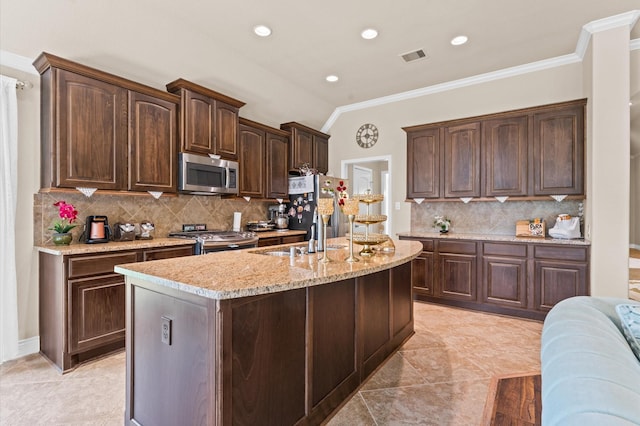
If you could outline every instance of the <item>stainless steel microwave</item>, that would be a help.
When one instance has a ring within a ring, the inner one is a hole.
[[[238,194],[238,187],[237,183],[238,173],[238,162],[214,158],[208,156],[186,153],[179,153],[179,171],[178,188],[180,192],[204,195],[227,194]]]

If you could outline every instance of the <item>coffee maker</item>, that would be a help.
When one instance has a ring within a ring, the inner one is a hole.
[[[110,229],[108,224],[108,220],[107,216],[94,215],[92,216],[87,216],[85,224],[85,243],[89,244],[96,243],[108,243],[110,236]]]

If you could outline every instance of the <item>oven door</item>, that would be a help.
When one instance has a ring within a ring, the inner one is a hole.
[[[196,245],[196,254],[206,254],[223,251],[232,250],[237,250],[249,248],[257,248],[257,241],[255,242],[251,242],[235,243],[231,242],[224,244],[218,242],[213,244],[212,243],[200,242]]]

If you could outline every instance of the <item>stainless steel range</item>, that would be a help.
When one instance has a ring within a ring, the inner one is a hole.
[[[196,229],[192,229],[191,225],[184,225],[182,229],[187,229],[180,232],[173,232],[169,234],[169,237],[192,239],[197,241],[195,248],[195,254],[204,254],[227,250],[234,250],[257,247],[258,241],[258,237],[256,233],[252,232],[241,232],[217,230]]]

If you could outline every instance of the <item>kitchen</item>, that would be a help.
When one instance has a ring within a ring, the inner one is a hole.
[[[414,213],[410,204],[405,203],[404,162],[405,154],[403,126],[471,116],[580,98],[585,95],[582,66],[578,63],[570,63],[553,69],[541,70],[530,74],[516,75],[505,81],[496,80],[469,87],[454,88],[450,91],[428,94],[422,99],[408,99],[402,102],[403,109],[393,104],[372,106],[368,109],[344,112],[331,128],[331,141],[347,141],[329,150],[329,163],[335,175],[342,159],[384,155],[391,155],[393,164],[392,188],[393,204],[400,203],[400,210],[393,211],[394,231],[399,232],[408,231]],[[261,202],[197,197],[177,198],[178,206],[167,205],[163,199],[156,201],[151,196],[120,200],[111,195],[94,194],[95,199],[87,199],[79,193],[64,198],[84,211],[91,209],[94,213],[116,218],[122,210],[137,220],[148,219],[164,229],[157,228],[158,235],[175,229],[174,224],[207,222],[213,228],[230,228],[234,211],[240,211],[247,220],[266,218],[266,207]],[[21,276],[28,277],[30,284],[20,290],[19,301],[21,328],[21,340],[26,344],[37,335],[37,307],[30,301],[37,290],[37,267],[30,235],[44,235],[51,218],[35,215],[35,222],[27,216],[19,222],[21,233],[28,236],[18,248],[21,264]],[[39,188],[39,169],[29,166],[39,150],[38,119],[33,118],[21,127],[21,133],[30,142],[21,147],[27,152],[19,157],[25,163],[19,184],[25,197],[21,199],[21,211],[31,212],[32,208],[50,215],[55,213],[50,206],[57,199],[39,194],[33,199]],[[454,232],[464,230],[461,226],[477,229],[487,224],[485,211],[470,216],[456,212],[460,209],[483,208],[490,209],[490,205],[464,204],[460,202],[452,204],[440,203],[424,214],[430,219],[432,215],[444,214],[453,217]],[[599,214],[592,214],[592,220],[601,220],[618,214],[614,209],[619,200],[618,195],[599,190],[589,195]],[[352,140],[361,124],[372,122],[380,129],[380,138],[376,145],[364,151]],[[35,118],[39,115],[39,94],[34,90],[21,100],[23,106]],[[522,211],[508,202],[501,209],[517,210],[497,224],[511,231],[516,220],[523,218]],[[621,176],[614,170],[607,170],[603,185],[616,188]],[[617,153],[597,151],[586,156],[589,162],[593,157],[617,159]],[[37,83],[32,74],[19,71],[18,76]],[[551,210],[549,217],[566,211],[556,210],[553,202],[547,202]],[[632,66],[637,67],[637,49],[632,51]],[[577,206],[572,204],[569,214],[577,214]],[[298,117],[291,110],[284,120]],[[252,118],[261,119],[260,112],[255,110]],[[177,76],[172,75],[158,83],[164,83]],[[589,167],[599,178],[603,172],[595,170]],[[594,273],[604,273],[602,267],[594,269]],[[595,261],[609,258],[593,255]],[[606,238],[601,247],[610,247]],[[615,289],[603,288],[601,292],[606,293]],[[632,76],[638,75],[637,68],[633,68]],[[604,280],[593,280],[597,286]],[[226,87],[215,87],[223,92]]]

